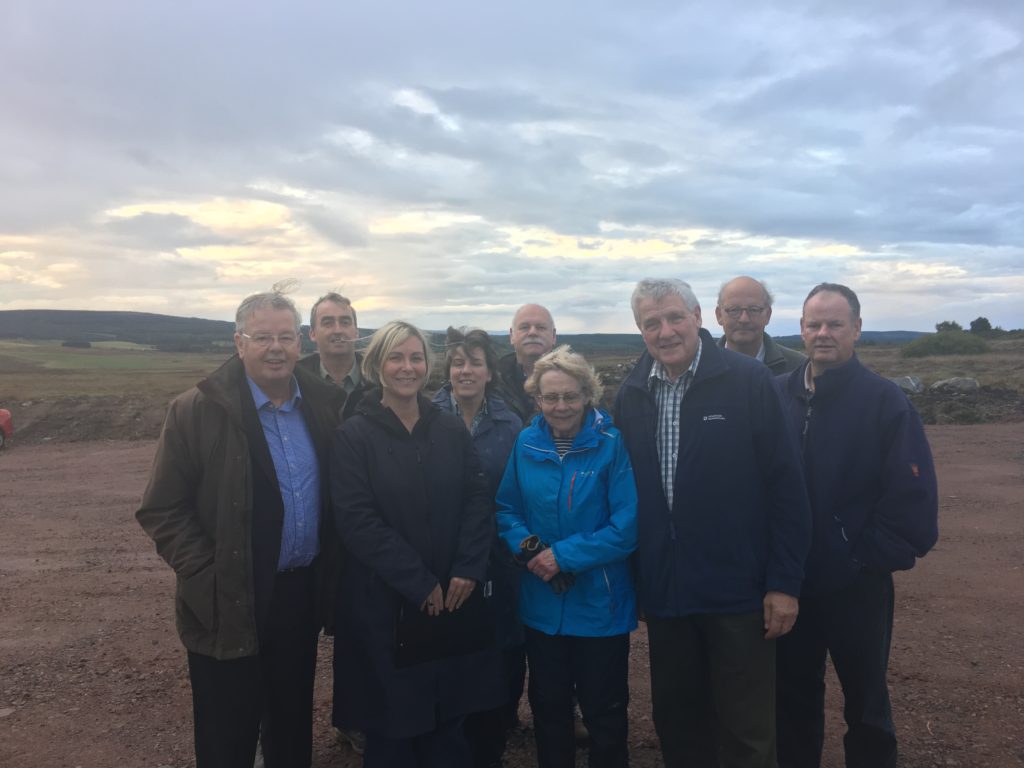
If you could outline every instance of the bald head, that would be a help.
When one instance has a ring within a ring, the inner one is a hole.
[[[763,283],[749,276],[739,276],[725,283],[720,290],[716,310],[716,319],[723,329],[728,348],[747,355],[757,356],[763,342],[764,330],[770,320],[773,297]]]
[[[537,304],[525,304],[516,311],[510,330],[510,342],[515,352],[517,361],[527,373],[531,372],[535,361],[554,348],[556,334],[553,318],[547,308]]]

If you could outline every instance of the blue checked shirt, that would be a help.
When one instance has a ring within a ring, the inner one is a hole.
[[[278,564],[278,571],[310,565],[319,552],[320,482],[318,462],[313,442],[300,409],[302,398],[297,381],[292,379],[292,397],[280,407],[275,406],[252,379],[247,377],[277,476],[284,509],[281,546]]]
[[[677,463],[680,438],[680,411],[682,401],[691,384],[698,367],[701,355],[702,341],[698,340],[697,350],[689,369],[671,383],[661,363],[654,360],[648,379],[648,386],[655,398],[657,410],[656,443],[659,457],[661,477],[666,499],[670,510],[673,503],[674,479]]]

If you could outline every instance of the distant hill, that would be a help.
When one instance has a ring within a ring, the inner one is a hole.
[[[0,338],[19,338],[37,340],[87,341],[122,341],[153,346],[161,350],[176,351],[201,351],[222,346],[232,338],[235,326],[231,322],[171,316],[149,313],[112,311],[39,310],[0,310]]]
[[[233,322],[136,312],[56,310],[0,310],[0,338],[19,338],[39,340],[82,341],[124,341],[147,345],[166,351],[200,351],[221,348],[231,340],[234,330]],[[587,356],[637,356],[645,349],[639,333],[620,334],[558,334],[558,342],[569,344],[577,351]],[[860,345],[889,344],[903,344],[921,336],[921,331],[866,331],[861,336]],[[510,350],[506,334],[502,332],[491,334],[500,355]],[[802,350],[800,335],[774,337],[786,346]],[[434,332],[434,343],[443,343],[443,333]],[[312,346],[306,341],[303,348],[307,351]],[[717,336],[715,327],[711,332]]]
[[[925,334],[924,332],[895,330],[896,331],[863,331],[857,345],[861,346],[870,345],[901,345],[909,342]],[[801,336],[797,335],[781,336],[771,335],[774,340],[787,347],[803,351],[804,347]]]

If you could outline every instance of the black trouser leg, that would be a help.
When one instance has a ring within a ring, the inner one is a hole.
[[[824,681],[827,647],[825,634],[815,597],[801,599],[800,611],[793,629],[777,641],[777,742],[779,768],[816,768],[820,765],[824,739],[824,707],[825,685]]]
[[[763,612],[743,614],[704,615],[698,618],[708,649],[712,699],[718,723],[718,738],[719,764],[724,768],[776,768],[776,720],[775,716],[776,640],[764,640]]]
[[[539,768],[575,768],[575,744],[573,730],[573,688],[571,656],[571,645],[567,637],[548,635],[526,627],[526,649],[530,673],[528,692],[533,718]]]
[[[844,715],[848,728],[843,740],[847,768],[892,768],[896,765],[897,745],[886,678],[892,635],[894,592],[891,574],[864,570],[852,586],[844,590],[840,602],[829,612],[828,635],[829,650],[844,693]]]
[[[833,592],[805,597],[801,602],[800,615],[792,632],[780,639],[778,676],[779,696],[779,759],[781,768],[817,768],[820,764],[824,730],[824,678],[826,649],[831,657],[844,692],[844,715],[848,728],[844,741],[847,768],[891,768],[896,765],[897,746],[886,679],[893,621],[893,588],[891,574],[864,570],[849,586]]]
[[[648,617],[648,633],[652,704],[652,715],[664,762],[668,768],[717,768],[717,723],[711,700],[709,668],[706,662],[706,648],[694,617],[664,618]]]
[[[508,693],[508,700],[497,708],[467,715],[465,719],[464,731],[472,754],[472,764],[477,768],[486,768],[499,765],[507,744],[508,734],[515,722],[525,677],[525,650],[521,645],[515,648],[502,651],[504,679]]]
[[[469,750],[463,732],[463,718],[456,718],[441,723],[431,732],[408,738],[391,738],[374,731],[367,732],[367,744],[363,762],[364,768],[469,768],[471,761]]]
[[[306,568],[276,576],[266,630],[262,633],[260,659],[263,675],[263,713],[261,731],[264,758],[267,768],[309,768],[312,758],[312,709],[318,633],[316,625],[313,595],[313,570]]]
[[[198,768],[252,768],[256,751],[262,703],[261,667],[257,656],[231,660],[221,660],[188,651],[188,666],[192,690],[196,763]]]
[[[674,768],[770,768],[775,765],[775,642],[764,640],[762,613],[743,614],[708,614],[666,619],[647,619],[651,666],[653,716],[666,766]]]
[[[592,768],[625,768],[629,765],[628,750],[628,703],[629,699],[628,678],[629,634],[607,637],[586,637],[572,638],[574,650],[572,661],[576,695],[589,736],[588,765]]]

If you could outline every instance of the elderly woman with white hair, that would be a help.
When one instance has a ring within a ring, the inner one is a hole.
[[[538,360],[524,388],[535,397],[541,411],[519,436],[497,495],[499,534],[526,568],[521,581],[520,615],[526,627],[526,650],[530,670],[529,699],[533,713],[539,767],[575,767],[573,698],[574,690],[590,737],[589,764],[592,768],[628,766],[627,728],[629,634],[637,625],[634,590],[628,560],[636,545],[636,489],[628,452],[609,415],[597,406],[603,389],[593,369],[582,356],[562,345]]]
[[[483,599],[483,588],[494,530],[492,502],[470,434],[459,417],[439,409],[421,394],[429,375],[430,351],[424,334],[409,323],[395,320],[373,334],[362,363],[362,375],[372,386],[335,435],[331,482],[336,524],[345,552],[338,608],[335,663],[345,684],[335,710],[342,725],[367,732],[365,768],[417,766],[458,767],[471,764],[461,722],[466,714],[498,706],[503,701],[499,656]]]

